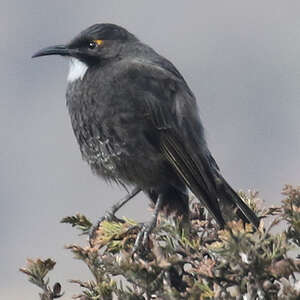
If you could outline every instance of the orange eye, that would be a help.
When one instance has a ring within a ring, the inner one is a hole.
[[[103,42],[103,40],[96,40],[89,42],[89,47],[88,45],[89,49],[93,49],[97,47],[98,46],[100,46]]]
[[[103,40],[94,40],[94,41],[98,46],[102,44],[103,42]]]

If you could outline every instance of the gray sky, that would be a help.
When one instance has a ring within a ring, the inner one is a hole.
[[[57,0],[47,1],[29,0],[23,1],[5,0],[0,3],[0,76],[1,88],[0,111],[0,185],[2,209],[0,215],[1,256],[0,299],[38,299],[38,289],[30,285],[18,271],[28,257],[52,257],[59,262],[51,277],[62,283],[64,291],[76,291],[66,279],[86,278],[86,268],[79,262],[72,260],[70,254],[63,248],[64,244],[76,241],[75,231],[58,221],[64,216],[80,212],[95,220],[115,201],[125,194],[117,187],[107,185],[92,175],[88,167],[82,160],[71,129],[64,98],[68,63],[58,56],[31,61],[30,56],[42,47],[67,41],[84,28],[95,23],[110,22],[124,26],[173,62],[184,76],[198,99],[201,116],[206,128],[210,148],[227,179],[238,189],[254,188],[261,191],[261,195],[269,205],[280,202],[280,190],[285,183],[300,184],[300,121],[300,17],[300,1],[207,1],[184,1],[180,0],[148,1],[135,0],[127,1],[91,1]],[[138,197],[119,213],[143,222],[148,217],[147,200],[143,197]],[[68,293],[62,299],[70,299],[72,294]]]

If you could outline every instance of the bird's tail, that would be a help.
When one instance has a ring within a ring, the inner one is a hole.
[[[221,228],[225,226],[225,221],[234,219],[234,213],[238,207],[236,214],[246,222],[251,222],[255,227],[259,227],[259,220],[255,214],[243,201],[238,195],[230,186],[219,172],[219,169],[215,161],[208,151],[203,150],[199,152],[192,152],[193,147],[187,147],[181,143],[181,139],[177,132],[166,130],[161,133],[160,147],[164,155],[174,168],[180,179],[194,194],[201,202],[216,221]],[[195,145],[201,149],[202,145]]]
[[[232,208],[230,209],[238,208],[237,214],[242,220],[246,222],[251,223],[257,228],[259,227],[260,220],[259,219],[252,209],[248,206],[234,190],[226,181],[220,174],[218,180],[219,181],[218,188],[218,196],[220,205],[224,205],[229,207],[229,209]]]

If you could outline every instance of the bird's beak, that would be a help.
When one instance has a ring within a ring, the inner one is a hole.
[[[44,48],[35,53],[32,57],[33,58],[42,56],[53,55],[59,55],[66,56],[70,55],[70,50],[64,45],[54,45],[56,46],[52,46]]]

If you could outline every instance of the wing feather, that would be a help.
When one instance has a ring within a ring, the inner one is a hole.
[[[217,197],[215,193],[209,192],[207,184],[208,178],[205,170],[203,164],[194,161],[192,157],[188,152],[180,141],[173,136],[175,135],[168,131],[162,133],[161,146],[163,152],[167,159],[187,186],[196,196],[200,200],[210,213],[215,219],[222,228],[225,223],[223,218],[217,201]]]
[[[144,102],[145,114],[151,121],[152,126],[149,136],[155,135],[154,140],[158,149],[164,156],[177,173],[179,177],[203,204],[222,228],[225,224],[219,205],[218,199],[226,201],[237,206],[245,217],[257,227],[259,221],[256,215],[242,200],[229,185],[221,175],[217,165],[210,153],[206,144],[202,125],[198,114],[198,110],[195,97],[180,74],[170,62],[160,57],[157,61],[149,61],[142,59],[136,59],[131,62],[131,69],[134,69],[136,90],[144,90],[142,102]]]

